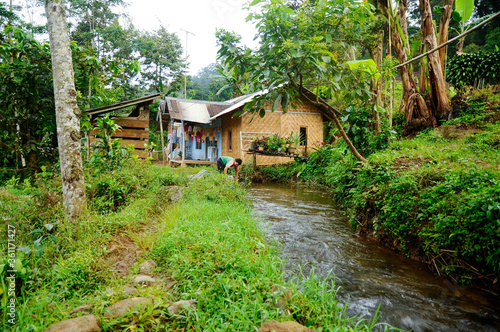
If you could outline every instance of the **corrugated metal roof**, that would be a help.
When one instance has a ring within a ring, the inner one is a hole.
[[[232,99],[225,102],[216,102],[195,100],[167,97],[166,100],[167,106],[163,113],[169,113],[170,117],[176,120],[180,120],[208,124],[224,114],[227,114],[236,110],[253,100],[253,97],[268,93],[268,90],[261,90],[259,91]],[[323,107],[316,106],[325,113],[333,112],[337,113],[339,112],[325,102]],[[316,100],[316,94],[305,88],[301,88],[303,93],[313,100]]]
[[[233,104],[217,114],[217,115],[211,117],[210,120],[214,120],[214,119],[223,115],[231,112],[243,106],[247,103],[251,101],[256,95],[267,93],[267,91],[258,91],[253,93],[233,99],[234,103]]]
[[[201,123],[207,124],[211,123],[211,117],[215,116],[233,104],[230,102],[216,102],[185,99],[168,97],[166,98],[167,108],[164,113],[168,112],[171,118],[178,120]]]

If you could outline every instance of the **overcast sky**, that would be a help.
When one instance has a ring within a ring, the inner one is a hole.
[[[217,51],[215,35],[216,28],[223,28],[237,33],[242,36],[242,42],[246,45],[253,48],[258,45],[253,39],[256,32],[254,25],[245,21],[250,12],[242,8],[247,4],[249,0],[124,0],[130,5],[124,8],[115,8],[114,11],[119,14],[128,14],[133,21],[135,27],[140,30],[153,31],[163,25],[169,32],[178,34],[184,50],[186,50],[186,34],[185,30],[193,34],[188,34],[188,52],[189,74],[196,75],[200,69],[216,61],[216,55]],[[28,22],[41,22],[46,23],[45,15],[43,6],[32,1],[24,0],[23,5],[24,9],[22,14]]]
[[[196,75],[201,68],[215,62],[217,50],[215,35],[216,28],[223,28],[227,30],[236,32],[242,36],[243,43],[253,48],[256,44],[253,40],[256,31],[253,25],[245,21],[249,13],[242,8],[248,0],[143,0],[129,0],[130,5],[125,10],[131,17],[137,29],[151,31],[157,28],[162,24],[168,31],[178,35],[185,50],[186,50],[186,34],[183,30],[191,32],[187,38],[187,44],[188,60],[190,64],[189,71],[190,75]]]

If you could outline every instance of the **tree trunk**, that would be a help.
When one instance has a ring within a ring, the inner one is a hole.
[[[404,109],[406,120],[403,134],[407,135],[417,130],[420,130],[428,126],[436,127],[436,121],[432,114],[425,103],[421,95],[418,93],[416,83],[412,75],[412,67],[408,65],[404,65],[399,67],[403,88]],[[392,13],[391,4],[388,0],[376,0],[382,13],[390,22],[390,34],[392,38],[392,43],[398,60],[400,64],[407,62],[407,54],[409,54],[406,13],[408,5],[406,0],[399,1],[398,17],[400,29],[398,26],[398,22],[394,22],[396,19]]]
[[[407,1],[403,0],[400,4],[399,12],[399,16],[401,31],[403,31],[403,36],[399,33],[397,26],[398,22],[392,22],[391,31],[390,31],[392,38],[393,46],[399,63],[403,63],[407,61],[408,48],[409,46],[405,44],[403,37],[407,35],[406,10],[407,12]],[[411,121],[413,117],[408,115],[418,113],[411,109],[410,108],[410,98],[417,92],[416,84],[412,76],[409,66],[403,66],[399,68],[403,88],[404,109],[406,118]],[[407,42],[409,40],[405,37]]]
[[[434,52],[427,55],[428,63],[429,83],[431,95],[431,101],[434,114],[436,119],[446,119],[448,116],[451,109],[448,99],[446,85],[443,74],[443,69],[439,54],[440,53]],[[432,12],[429,0],[420,0],[421,17],[421,26],[422,40],[427,50],[433,49],[437,47],[437,39],[435,27],[432,18]]]
[[[351,151],[356,158],[360,161],[368,165],[368,161],[360,154],[347,136],[335,112],[332,112],[333,119],[337,126],[342,136],[348,145]]]
[[[383,54],[383,40],[384,34],[383,30],[379,33],[379,37],[376,49],[374,51],[374,60],[376,63],[377,68],[382,74],[383,68],[382,69]],[[376,104],[378,109],[383,108],[383,100],[382,96],[383,90],[383,79],[381,75],[378,80],[375,82],[374,87],[375,90],[374,93],[376,97]],[[381,121],[380,114],[377,109],[374,113],[375,125],[375,134],[379,135],[381,128]]]
[[[465,37],[464,37],[462,38],[461,38],[457,44],[457,48],[456,55],[460,56],[461,55],[463,54],[463,47],[465,39]]]
[[[439,45],[443,44],[443,43],[447,42],[448,38],[449,24],[451,17],[452,10],[453,4],[456,0],[446,0],[445,4],[443,7],[443,11],[441,15],[439,29]],[[444,72],[446,58],[446,48],[444,47],[439,50],[439,56],[441,63],[442,71]]]
[[[62,179],[64,204],[67,218],[74,220],[83,212],[86,206],[86,201],[81,150],[81,141],[80,122],[81,112],[77,104],[71,53],[67,29],[64,0],[45,0],[45,7],[48,23],[51,53],[55,101],[58,144]]]

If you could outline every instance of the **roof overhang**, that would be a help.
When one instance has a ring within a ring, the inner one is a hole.
[[[233,104],[230,102],[214,102],[168,97],[165,100],[166,107],[161,107],[162,113],[168,113],[170,117],[175,120],[205,124],[210,124],[212,120],[211,116],[216,114]]]
[[[225,109],[221,112],[217,114],[210,118],[210,120],[213,120],[221,116],[229,113],[243,106],[249,102],[252,101],[255,96],[261,95],[267,93],[267,89],[266,91],[259,91],[243,96],[246,98],[238,98],[239,100],[235,103],[234,103],[229,107]]]
[[[131,100],[117,103],[110,105],[92,109],[86,111],[87,114],[91,116],[102,114],[110,112],[131,106],[143,104],[150,104],[162,94],[158,93],[152,95],[146,96]]]

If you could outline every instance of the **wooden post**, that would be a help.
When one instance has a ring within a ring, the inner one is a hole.
[[[255,172],[255,170],[257,165],[256,164],[256,157],[257,159],[256,154],[257,153],[253,152],[253,168]]]
[[[165,163],[165,150],[164,135],[163,126],[162,121],[163,123],[162,117],[162,113],[161,106],[159,106],[159,114],[160,128],[161,136],[162,152],[163,166]]]
[[[85,134],[86,138],[86,145],[87,149],[86,156],[86,160],[89,160],[90,158],[90,150],[91,146],[90,139],[90,132],[86,132]]]
[[[170,141],[170,150],[169,155],[170,153],[169,160],[170,167],[172,165],[171,158],[172,160],[171,156],[173,149],[173,134],[174,120],[175,119],[171,118],[170,131],[171,138]]]
[[[184,126],[184,122],[182,119],[181,124],[182,132],[181,143],[182,159],[181,166],[185,166],[185,162],[186,146],[185,135]]]

